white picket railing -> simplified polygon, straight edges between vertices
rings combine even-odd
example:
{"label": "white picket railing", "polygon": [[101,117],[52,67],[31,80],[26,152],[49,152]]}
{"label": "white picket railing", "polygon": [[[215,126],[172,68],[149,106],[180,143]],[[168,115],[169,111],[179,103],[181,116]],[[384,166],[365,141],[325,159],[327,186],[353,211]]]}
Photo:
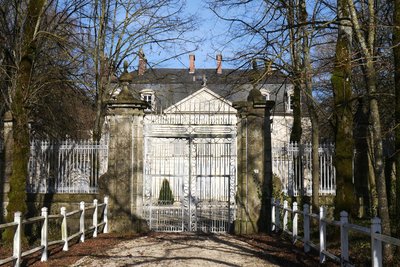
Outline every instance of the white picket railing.
{"label": "white picket railing", "polygon": [[[48,214],[48,210],[45,206],[41,210],[41,216],[31,218],[24,220],[20,211],[14,214],[14,222],[3,224],[0,225],[0,230],[8,228],[14,228],[13,251],[13,255],[4,259],[0,259],[0,265],[13,262],[14,266],[20,266],[23,258],[36,252],[41,251],[41,261],[47,261],[48,257],[48,247],[58,244],[62,244],[64,252],[69,250],[69,241],[75,238],[79,237],[81,243],[85,241],[85,233],[93,232],[92,236],[97,238],[99,228],[103,227],[103,233],[108,233],[108,197],[104,197],[104,203],[98,204],[97,198],[93,201],[93,205],[87,206],[84,202],[80,202],[80,208],[76,210],[67,213],[65,206],[61,208],[60,214],[50,215]],[[40,245],[27,251],[22,252],[21,238],[24,224],[25,225],[35,223],[41,223],[41,241]],[[62,219],[61,226],[61,240],[48,241],[48,227],[49,219]],[[68,236],[68,227],[67,218],[76,214],[80,214],[79,227],[79,231]],[[93,209],[92,222],[92,226],[85,230],[85,212]],[[100,223],[98,222],[99,208],[103,208],[103,221]]]}
{"label": "white picket railing", "polygon": [[61,142],[37,141],[31,142],[31,154],[29,162],[29,175],[27,183],[27,191],[31,193],[97,193],[98,189],[98,178],[107,171],[108,161],[108,144],[104,142],[94,142],[90,140],[82,141],[72,141],[69,140]]}
{"label": "white picket railing", "polygon": [[[299,144],[295,143],[290,143],[284,146],[274,147],[272,149],[272,167],[274,175],[278,176],[281,180],[283,193],[292,196],[298,196],[303,191],[303,195],[312,195],[312,148],[310,143],[306,144]],[[319,170],[320,179],[319,194],[322,195],[335,194],[336,190],[336,177],[335,168],[333,163],[334,145],[332,144],[321,144],[319,148],[319,152],[320,172]]]}
{"label": "white picket railing", "polygon": [[[348,214],[345,210],[341,212],[339,221],[330,220],[326,218],[326,207],[320,207],[319,214],[310,213],[310,208],[308,204],[303,205],[303,211],[299,210],[296,201],[291,209],[288,204],[285,200],[283,205],[277,200],[272,199],[272,230],[277,231],[282,230],[293,237],[293,241],[298,240],[302,241],[304,245],[304,251],[308,253],[312,247],[319,252],[320,258],[320,263],[324,263],[328,257],[344,266],[352,266],[349,257],[349,231],[354,231],[370,237],[371,241],[371,263],[373,267],[379,267],[383,266],[383,262],[382,247],[384,242],[393,245],[400,246],[400,239],[381,234],[381,219],[377,217],[371,219],[371,227],[365,227],[349,223],[348,218]],[[341,255],[336,255],[327,250],[327,238],[326,229],[327,225],[332,225],[340,228],[340,247]],[[311,229],[310,224],[311,219],[317,220],[319,224],[319,244],[313,243],[310,238]],[[303,216],[303,237],[298,236],[298,218],[299,214]],[[289,213],[291,213],[292,223],[292,229],[288,229],[289,217]]]}

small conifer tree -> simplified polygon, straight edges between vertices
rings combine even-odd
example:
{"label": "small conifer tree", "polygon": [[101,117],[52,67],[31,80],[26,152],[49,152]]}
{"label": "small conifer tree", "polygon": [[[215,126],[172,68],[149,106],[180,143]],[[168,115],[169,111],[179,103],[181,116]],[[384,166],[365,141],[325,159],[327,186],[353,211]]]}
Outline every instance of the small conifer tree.
{"label": "small conifer tree", "polygon": [[164,205],[169,205],[173,204],[174,200],[174,199],[171,188],[170,187],[169,181],[166,179],[164,179],[162,183],[162,186],[160,190],[159,197],[159,204]]}

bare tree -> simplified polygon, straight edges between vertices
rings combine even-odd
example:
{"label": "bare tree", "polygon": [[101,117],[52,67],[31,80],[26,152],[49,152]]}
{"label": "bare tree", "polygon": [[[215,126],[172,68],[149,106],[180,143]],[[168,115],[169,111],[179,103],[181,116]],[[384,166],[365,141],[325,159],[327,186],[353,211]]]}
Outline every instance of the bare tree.
{"label": "bare tree", "polygon": [[[300,141],[302,132],[301,127],[301,96],[305,96],[312,125],[313,161],[312,165],[313,193],[314,198],[312,199],[314,208],[318,207],[319,183],[319,157],[318,153],[319,141],[319,124],[318,115],[319,111],[318,102],[314,97],[313,74],[314,70],[313,63],[313,50],[319,46],[335,18],[327,16],[327,12],[321,12],[325,9],[328,9],[325,2],[319,1],[312,5],[303,1],[227,1],[219,1],[212,7],[215,13],[222,19],[231,22],[232,42],[238,39],[242,41],[245,37],[249,44],[235,53],[235,58],[238,62],[240,67],[246,66],[246,63],[255,58],[259,58],[271,60],[274,67],[288,74],[290,80],[294,85],[294,121],[291,136],[291,141]],[[226,8],[237,16],[224,16],[217,8]],[[239,7],[244,10],[246,14],[236,14]],[[268,74],[264,72],[259,76],[260,81]]]}
{"label": "bare tree", "polygon": [[[8,220],[11,220],[13,213],[17,211],[26,212],[27,208],[25,203],[26,197],[25,189],[26,187],[27,168],[30,148],[29,141],[29,129],[28,125],[29,117],[29,111],[27,106],[26,99],[31,89],[31,76],[34,66],[34,61],[37,51],[35,41],[39,31],[40,20],[43,13],[43,9],[45,4],[45,0],[29,1],[25,14],[26,18],[21,29],[21,44],[20,48],[21,54],[16,63],[16,67],[14,85],[14,89],[11,93],[11,103],[10,107],[12,112],[14,121],[13,138],[14,141],[12,174],[10,181],[9,205],[7,206],[8,214]],[[12,231],[7,231],[5,235],[6,240],[11,241],[13,236]]]}
{"label": "bare tree", "polygon": [[[365,75],[368,100],[368,104],[370,112],[371,134],[372,147],[371,147],[373,167],[376,179],[376,185],[378,197],[378,213],[382,220],[382,230],[384,234],[390,235],[391,231],[388,202],[387,203],[386,181],[384,171],[383,146],[382,139],[382,128],[378,101],[376,71],[375,65],[376,47],[375,48],[377,29],[376,18],[377,2],[370,0],[363,2],[362,12],[357,11],[355,2],[351,0],[347,0],[352,26],[355,36],[356,41],[360,49]],[[386,246],[385,255],[389,260],[392,256],[390,247]],[[365,25],[360,24],[362,20],[366,21]],[[367,30],[367,34],[364,33],[364,26]]]}
{"label": "bare tree", "polygon": [[[77,48],[76,37],[79,33],[75,24],[76,15],[89,1],[80,0],[74,1],[24,1],[2,0],[0,4],[0,29],[1,49],[0,58],[1,102],[6,110],[11,112],[13,119],[13,141],[14,139],[12,173],[10,180],[9,204],[7,208],[9,221],[15,211],[26,212],[26,180],[28,176],[27,170],[30,148],[30,136],[31,132],[39,129],[38,125],[43,125],[48,123],[47,117],[62,115],[61,101],[66,100],[65,96],[71,96],[74,100],[79,99],[78,103],[86,99],[77,82],[82,68],[80,54]],[[41,134],[48,137],[49,131],[45,130]],[[59,94],[62,89],[64,98]],[[54,103],[47,103],[47,101],[54,101]],[[28,126],[31,121],[32,127]],[[45,115],[40,113],[44,111]]]}
{"label": "bare tree", "polygon": [[[87,18],[82,18],[81,22],[88,29],[87,34],[86,50],[89,61],[89,71],[94,73],[93,82],[96,111],[92,137],[96,140],[100,139],[105,112],[106,104],[115,88],[114,84],[119,69],[124,61],[133,62],[139,55],[139,51],[145,47],[155,46],[160,50],[166,49],[170,46],[177,46],[183,44],[188,48],[192,41],[184,38],[184,33],[193,29],[194,18],[190,16],[184,16],[184,2],[179,0],[122,1],[102,0],[95,0],[92,5]],[[174,53],[170,57],[179,56]]]}

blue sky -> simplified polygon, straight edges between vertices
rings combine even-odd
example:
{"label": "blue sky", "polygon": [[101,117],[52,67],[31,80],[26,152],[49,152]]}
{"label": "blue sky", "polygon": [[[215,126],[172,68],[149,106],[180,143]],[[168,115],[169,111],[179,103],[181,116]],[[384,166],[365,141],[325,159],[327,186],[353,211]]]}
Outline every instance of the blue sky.
{"label": "blue sky", "polygon": [[[215,57],[217,53],[222,53],[224,56],[224,52],[221,46],[218,46],[218,43],[225,34],[226,37],[226,31],[227,23],[217,18],[207,6],[206,1],[191,0],[187,0],[186,13],[195,14],[198,18],[198,26],[188,35],[194,38],[200,38],[203,40],[198,43],[198,48],[193,53],[195,54],[196,58],[195,64],[197,68],[216,68],[216,62]],[[177,68],[186,68],[189,64],[189,57],[187,54],[176,59],[172,59],[159,65],[160,67]],[[147,58],[151,61],[157,61],[158,56],[153,57],[146,53]],[[222,67],[233,67],[224,62]],[[159,55],[160,58],[163,58],[163,55]]]}

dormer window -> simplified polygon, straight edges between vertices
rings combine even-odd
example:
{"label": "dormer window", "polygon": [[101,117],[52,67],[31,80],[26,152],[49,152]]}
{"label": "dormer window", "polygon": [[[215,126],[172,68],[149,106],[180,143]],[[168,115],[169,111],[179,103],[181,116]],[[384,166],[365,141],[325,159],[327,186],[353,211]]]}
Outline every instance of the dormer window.
{"label": "dormer window", "polygon": [[152,101],[153,95],[149,94],[144,94],[143,96],[143,100],[149,104],[151,107],[152,105]]}
{"label": "dormer window", "polygon": [[267,89],[263,88],[261,89],[260,90],[260,91],[262,95],[263,97],[264,95],[265,100],[270,100],[270,93]]}
{"label": "dormer window", "polygon": [[155,109],[155,94],[153,90],[149,89],[145,89],[141,91],[141,100],[142,100],[148,103],[149,107],[144,111],[149,111],[147,112],[154,111]]}

